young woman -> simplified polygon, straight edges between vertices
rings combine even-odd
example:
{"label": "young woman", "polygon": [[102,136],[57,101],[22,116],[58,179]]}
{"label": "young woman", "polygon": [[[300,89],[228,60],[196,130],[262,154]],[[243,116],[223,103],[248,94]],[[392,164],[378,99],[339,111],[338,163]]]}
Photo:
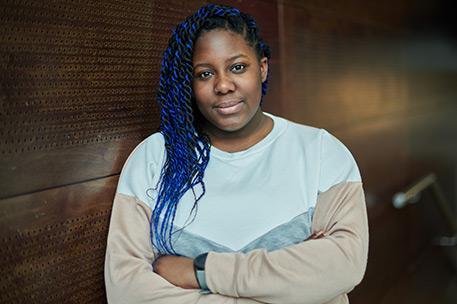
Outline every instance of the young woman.
{"label": "young woman", "polygon": [[202,8],[179,25],[171,38],[163,59],[158,98],[162,111],[160,132],[151,135],[134,150],[123,168],[113,206],[109,233],[105,267],[106,292],[110,303],[348,303],[347,294],[362,278],[365,270],[368,246],[367,220],[361,178],[355,161],[343,144],[325,130],[297,124],[262,111],[260,105],[267,86],[269,49],[260,37],[253,18],[233,8],[209,5]]}

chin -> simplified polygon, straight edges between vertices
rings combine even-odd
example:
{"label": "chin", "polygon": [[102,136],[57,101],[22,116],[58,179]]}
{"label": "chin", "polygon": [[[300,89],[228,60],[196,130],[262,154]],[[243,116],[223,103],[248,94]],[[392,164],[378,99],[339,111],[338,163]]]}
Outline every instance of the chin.
{"label": "chin", "polygon": [[215,127],[221,131],[227,132],[231,133],[236,132],[242,129],[246,125],[244,124],[231,124],[227,125],[216,125]]}
{"label": "chin", "polygon": [[215,121],[212,125],[212,126],[221,131],[231,133],[236,132],[242,129],[249,123],[243,120],[235,119],[222,119],[224,120]]}

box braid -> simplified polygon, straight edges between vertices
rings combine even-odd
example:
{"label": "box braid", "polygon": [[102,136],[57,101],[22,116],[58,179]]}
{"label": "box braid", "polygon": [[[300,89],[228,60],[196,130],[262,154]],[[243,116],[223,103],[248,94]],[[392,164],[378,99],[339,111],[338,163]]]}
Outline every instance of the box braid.
{"label": "box braid", "polygon": [[[190,16],[175,29],[169,41],[169,45],[163,56],[157,99],[161,109],[161,120],[160,129],[165,141],[166,159],[162,169],[158,184],[158,193],[151,217],[150,232],[152,244],[162,253],[175,254],[171,240],[173,223],[176,215],[177,205],[184,194],[190,189],[193,193],[195,201],[191,214],[196,215],[197,203],[205,192],[205,185],[203,181],[204,172],[209,161],[210,149],[209,137],[203,133],[200,127],[202,116],[196,107],[192,89],[193,75],[192,59],[194,43],[201,33],[217,29],[225,29],[242,35],[245,39],[255,50],[259,59],[265,57],[270,58],[270,49],[259,36],[256,24],[252,17],[234,8],[209,4],[199,9],[195,14]],[[197,196],[194,190],[197,185],[201,185],[202,193]],[[267,86],[267,80],[262,85],[262,96],[266,94]]]}

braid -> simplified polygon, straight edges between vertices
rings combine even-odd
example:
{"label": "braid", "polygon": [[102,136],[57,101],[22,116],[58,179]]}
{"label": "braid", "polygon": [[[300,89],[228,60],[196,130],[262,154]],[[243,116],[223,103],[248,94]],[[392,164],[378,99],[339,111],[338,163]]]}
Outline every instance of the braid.
{"label": "braid", "polygon": [[[210,149],[210,140],[200,129],[200,114],[196,108],[192,90],[193,72],[192,59],[194,43],[201,33],[218,28],[223,28],[243,35],[248,43],[255,49],[259,58],[265,57],[270,58],[270,49],[261,39],[258,35],[257,27],[253,18],[234,8],[209,4],[199,9],[195,14],[190,16],[175,29],[169,41],[168,47],[164,53],[162,63],[157,100],[161,108],[161,120],[160,129],[165,141],[166,159],[161,172],[158,184],[158,193],[151,217],[150,231],[152,244],[161,252],[176,254],[171,243],[172,229],[177,209],[177,205],[184,194],[191,188],[195,199],[191,214],[196,210],[197,203],[205,192],[205,185],[203,181],[204,173],[209,161]],[[194,190],[199,184],[203,190],[198,197]],[[266,93],[267,85],[266,80],[262,85],[262,96]]]}

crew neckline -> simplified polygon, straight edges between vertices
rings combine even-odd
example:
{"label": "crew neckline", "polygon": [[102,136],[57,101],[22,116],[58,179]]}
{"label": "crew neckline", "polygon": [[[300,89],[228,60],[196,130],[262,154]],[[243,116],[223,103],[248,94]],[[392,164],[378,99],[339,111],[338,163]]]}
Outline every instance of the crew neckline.
{"label": "crew neckline", "polygon": [[245,150],[234,152],[227,152],[219,149],[214,146],[211,146],[211,156],[222,159],[237,159],[245,157],[261,151],[267,147],[278,138],[281,133],[285,130],[287,126],[287,122],[282,118],[276,116],[266,112],[262,112],[273,120],[273,126],[271,131],[261,140],[252,146]]}

